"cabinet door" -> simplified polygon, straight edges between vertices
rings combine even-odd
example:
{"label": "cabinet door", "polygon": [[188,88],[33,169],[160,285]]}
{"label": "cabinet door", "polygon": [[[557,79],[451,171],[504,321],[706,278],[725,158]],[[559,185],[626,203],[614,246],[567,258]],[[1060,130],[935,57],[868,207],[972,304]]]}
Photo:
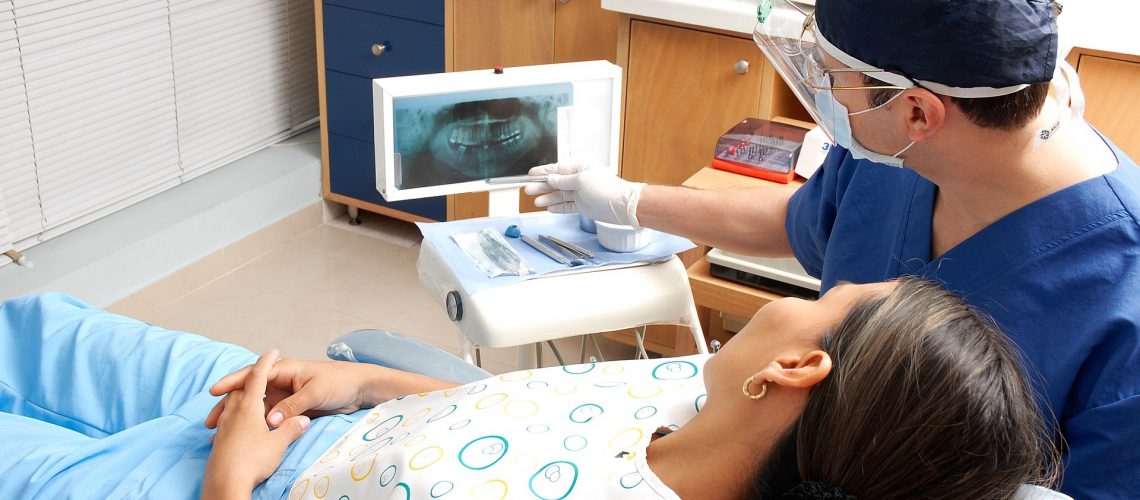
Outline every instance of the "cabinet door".
{"label": "cabinet door", "polygon": [[[709,163],[718,137],[742,119],[759,114],[763,57],[752,40],[635,20],[631,25],[622,162],[622,176],[627,179],[658,184],[678,185]],[[742,59],[749,67],[741,75],[736,68]]]}
{"label": "cabinet door", "polygon": [[490,68],[497,66],[518,66],[548,64],[553,61],[554,47],[554,10],[555,0],[454,0],[454,42],[451,48],[454,55],[454,71],[460,71]]}
{"label": "cabinet door", "polygon": [[1081,55],[1078,66],[1078,72],[1087,102],[1085,118],[1107,136],[1134,160],[1140,158],[1140,127],[1136,126],[1137,116],[1140,116],[1140,62],[1131,62],[1096,56]]}
{"label": "cabinet door", "polygon": [[618,12],[601,9],[600,0],[557,0],[555,22],[554,63],[599,60],[607,60],[616,64],[618,33],[620,16]]}

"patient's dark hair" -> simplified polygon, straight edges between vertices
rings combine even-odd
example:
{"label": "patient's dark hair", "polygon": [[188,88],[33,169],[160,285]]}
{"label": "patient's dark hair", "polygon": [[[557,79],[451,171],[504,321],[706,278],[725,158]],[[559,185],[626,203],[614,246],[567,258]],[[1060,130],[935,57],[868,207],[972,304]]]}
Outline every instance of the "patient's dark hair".
{"label": "patient's dark hair", "polygon": [[887,296],[859,302],[819,345],[834,361],[830,376],[810,391],[803,413],[779,441],[760,468],[751,493],[754,498],[777,499],[802,481],[816,481],[863,499],[910,498],[947,499],[1008,499],[1022,483],[1052,485],[1059,475],[1057,452],[1013,348],[993,323],[970,308],[961,299],[931,283],[906,278]]}

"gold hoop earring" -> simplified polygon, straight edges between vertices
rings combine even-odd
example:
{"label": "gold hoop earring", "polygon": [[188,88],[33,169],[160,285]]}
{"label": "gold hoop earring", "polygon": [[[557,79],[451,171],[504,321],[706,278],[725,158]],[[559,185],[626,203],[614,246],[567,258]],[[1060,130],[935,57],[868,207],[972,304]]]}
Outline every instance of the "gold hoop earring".
{"label": "gold hoop earring", "polygon": [[751,393],[750,389],[750,385],[754,383],[758,374],[754,374],[745,381],[742,389],[745,396],[753,400],[758,400],[766,396],[768,388],[768,382],[772,382],[769,380],[762,381],[760,392],[756,394]]}

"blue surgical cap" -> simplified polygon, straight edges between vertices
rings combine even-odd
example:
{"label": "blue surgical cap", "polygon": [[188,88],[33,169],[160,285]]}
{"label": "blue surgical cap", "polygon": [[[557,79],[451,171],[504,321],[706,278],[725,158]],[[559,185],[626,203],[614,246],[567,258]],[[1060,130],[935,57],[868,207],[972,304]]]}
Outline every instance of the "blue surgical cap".
{"label": "blue surgical cap", "polygon": [[954,89],[1003,88],[1051,81],[1057,63],[1058,35],[1052,0],[817,0],[815,15],[819,32],[828,42],[849,55],[871,66],[900,73],[918,82],[931,82]]}

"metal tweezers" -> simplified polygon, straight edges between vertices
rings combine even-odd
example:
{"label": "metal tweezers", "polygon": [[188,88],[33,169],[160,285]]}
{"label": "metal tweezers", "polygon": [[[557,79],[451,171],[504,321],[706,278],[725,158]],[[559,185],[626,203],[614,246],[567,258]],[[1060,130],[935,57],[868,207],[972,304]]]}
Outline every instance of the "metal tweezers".
{"label": "metal tweezers", "polygon": [[539,241],[528,235],[521,235],[520,238],[523,242],[542,253],[553,260],[561,264],[573,267],[586,264],[587,262],[581,259],[571,259],[558,250],[556,250],[557,246],[553,248]]}
{"label": "metal tweezers", "polygon": [[569,252],[579,258],[591,259],[596,257],[593,252],[579,245],[565,241],[550,235],[546,235],[539,237],[542,239]]}

